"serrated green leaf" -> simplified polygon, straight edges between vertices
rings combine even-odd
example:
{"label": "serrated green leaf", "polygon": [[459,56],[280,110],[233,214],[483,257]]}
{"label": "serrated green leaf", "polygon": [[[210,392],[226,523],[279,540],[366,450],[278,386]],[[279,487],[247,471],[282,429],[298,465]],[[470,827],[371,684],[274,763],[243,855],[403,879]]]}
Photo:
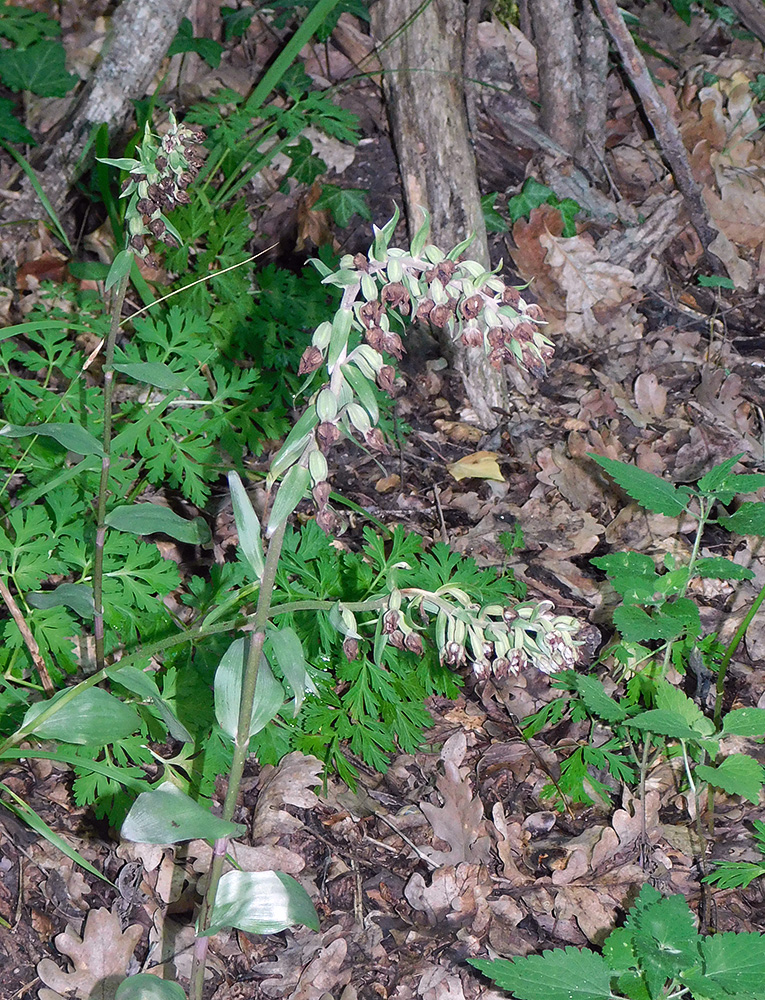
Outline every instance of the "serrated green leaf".
{"label": "serrated green leaf", "polygon": [[68,450],[84,456],[91,455],[103,456],[101,444],[84,428],[78,424],[70,423],[49,422],[44,424],[23,426],[11,424],[6,424],[0,431],[0,436],[15,438],[21,438],[33,435],[48,437],[56,441]]}
{"label": "serrated green leaf", "polygon": [[588,452],[588,456],[592,459],[611,476],[618,485],[633,499],[646,509],[672,517],[677,517],[685,511],[686,507],[685,499],[675,486],[662,478],[637,467]]}
{"label": "serrated green leaf", "polygon": [[469,963],[480,970],[500,987],[510,991],[519,1000],[611,1000],[611,971],[602,956],[590,951],[569,947],[547,951],[541,954],[510,960],[486,960],[468,959]]}
{"label": "serrated green leaf", "polygon": [[714,467],[699,480],[697,485],[700,492],[709,495],[715,495],[716,491],[723,485],[734,467],[741,459],[745,453],[740,453],[730,458],[725,460]]}
{"label": "serrated green leaf", "polygon": [[723,734],[737,735],[747,737],[765,737],[765,709],[746,707],[728,712],[723,719],[722,730]]}
{"label": "serrated green leaf", "polygon": [[765,780],[765,770],[758,762],[748,755],[744,754],[731,754],[723,760],[719,766],[715,767],[704,765],[697,765],[695,772],[701,779],[731,795],[740,795],[755,804],[759,801],[759,795]]}
{"label": "serrated green leaf", "polygon": [[60,42],[49,40],[41,40],[24,49],[8,49],[0,51],[0,78],[7,87],[16,92],[27,90],[44,97],[64,97],[79,81],[79,77],[66,71],[66,53]]}
{"label": "serrated green leaf", "polygon": [[745,933],[723,932],[704,938],[701,945],[705,976],[711,979],[735,997],[743,993],[759,998],[762,994],[762,986],[765,979],[765,937],[757,932]]}
{"label": "serrated green leaf", "polygon": [[93,618],[94,610],[93,592],[90,586],[82,584],[63,583],[51,591],[29,593],[26,597],[27,602],[34,608],[45,609],[62,606],[68,607],[81,617],[88,620]]}
{"label": "serrated green leaf", "polygon": [[628,721],[628,725],[642,730],[683,740],[690,740],[697,741],[707,735],[692,728],[679,716],[675,713],[667,710],[652,709],[635,716]]}
{"label": "serrated green leaf", "polygon": [[297,924],[302,924],[316,931],[320,929],[319,919],[310,897],[304,888],[294,879],[284,873],[273,871],[249,872],[233,870],[223,875],[219,884],[211,916],[211,924],[204,934],[211,935],[225,928],[234,928],[255,934],[268,934],[277,933]]}
{"label": "serrated green leaf", "polygon": [[38,145],[34,137],[14,114],[14,102],[6,98],[0,98],[0,135],[3,141],[18,144]]}
{"label": "serrated green leaf", "polygon": [[636,605],[626,604],[616,608],[613,615],[614,623],[627,641],[632,642],[644,642],[650,640],[670,640],[678,637],[686,631],[686,624],[681,620],[664,615],[657,610],[652,617],[642,608]]}
{"label": "serrated green leaf", "polygon": [[187,544],[196,545],[204,545],[210,541],[211,535],[209,527],[202,517],[198,517],[191,520],[182,517],[168,507],[152,503],[136,503],[115,508],[106,515],[106,524],[114,529],[138,535],[150,535],[156,533],[162,533]]}
{"label": "serrated green leaf", "polygon": [[719,523],[735,534],[765,536],[765,503],[759,502],[745,502],[733,515],[719,517]]}
{"label": "serrated green leaf", "polygon": [[249,565],[255,580],[261,580],[264,568],[264,557],[260,521],[255,511],[239,476],[234,470],[228,473],[228,480],[240,548],[244,557]]}
{"label": "serrated green leaf", "polygon": [[118,987],[114,996],[114,1000],[186,1000],[186,995],[182,987],[176,982],[161,979],[154,975],[146,973],[139,973],[124,980]]}
{"label": "serrated green leaf", "polygon": [[323,184],[322,192],[313,207],[316,210],[327,209],[331,214],[336,224],[342,228],[347,227],[355,214],[366,221],[372,218],[367,199],[368,193],[367,189],[345,188],[330,184]]}
{"label": "serrated green leaf", "polygon": [[714,732],[714,722],[705,716],[697,704],[685,695],[681,689],[665,681],[659,681],[656,686],[655,703],[657,709],[674,713],[699,735],[708,736]]}
{"label": "serrated green leaf", "polygon": [[663,986],[665,980],[673,978],[682,970],[700,964],[699,939],[694,918],[684,897],[679,894],[660,900],[636,914],[633,940],[641,968],[649,974],[649,981],[659,982]]}
{"label": "serrated green leaf", "polygon": [[270,539],[280,525],[284,524],[305,495],[310,481],[310,474],[307,468],[295,465],[290,468],[284,478],[276,495],[270,515],[265,536]]}
{"label": "serrated green leaf", "polygon": [[141,793],[131,808],[120,830],[122,838],[134,842],[156,844],[172,844],[195,839],[213,840],[224,837],[241,835],[245,830],[244,825],[228,822],[214,815],[179,789],[169,780],[152,791]]}
{"label": "serrated green leaf", "polygon": [[168,391],[178,391],[186,388],[186,381],[183,376],[175,372],[164,363],[154,362],[137,362],[135,363],[117,363],[113,366],[115,370],[137,381]]}
{"label": "serrated green leaf", "polygon": [[618,722],[624,719],[626,712],[614,699],[607,695],[601,681],[595,677],[584,675],[573,675],[572,682],[576,690],[580,694],[587,710],[596,716],[610,722]]}
{"label": "serrated green leaf", "polygon": [[35,719],[65,695],[66,691],[59,692],[49,700],[32,705],[27,712],[22,723],[23,727],[32,726],[31,731],[40,739],[55,739],[65,743],[98,746],[103,746],[128,736],[140,727],[140,718],[134,709],[100,688],[89,688],[79,693],[39,725],[33,725]]}
{"label": "serrated green leaf", "polygon": [[723,557],[702,557],[697,560],[694,566],[694,570],[700,577],[724,580],[748,580],[754,578],[754,573],[748,568],[735,563],[731,560]]}
{"label": "serrated green leaf", "polygon": [[[216,720],[222,731],[232,738],[236,739],[241,701],[241,694],[247,651],[247,642],[243,639],[237,639],[231,644],[221,660],[215,674],[214,691]],[[266,658],[262,656],[258,672],[250,726],[250,737],[263,729],[277,715],[283,704],[285,695],[282,685],[274,677]]]}

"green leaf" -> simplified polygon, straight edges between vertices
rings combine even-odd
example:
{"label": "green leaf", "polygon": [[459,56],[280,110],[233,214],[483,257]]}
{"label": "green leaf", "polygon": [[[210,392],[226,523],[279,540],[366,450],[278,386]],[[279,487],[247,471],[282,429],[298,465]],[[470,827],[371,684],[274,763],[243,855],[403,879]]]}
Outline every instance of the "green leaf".
{"label": "green leaf", "polygon": [[735,563],[731,560],[723,557],[702,557],[697,560],[694,566],[694,570],[700,577],[724,580],[748,580],[754,578],[754,573],[748,568]]}
{"label": "green leaf", "polygon": [[313,207],[315,211],[325,209],[330,211],[336,224],[342,228],[347,227],[355,214],[366,220],[371,220],[371,213],[367,200],[368,191],[366,189],[344,188],[330,184],[323,184],[322,192]]}
{"label": "green leaf", "polygon": [[628,725],[642,730],[683,740],[697,741],[706,737],[707,733],[702,733],[692,728],[677,714],[668,710],[652,709],[635,716],[628,721]]}
{"label": "green leaf", "polygon": [[327,165],[320,157],[314,154],[312,144],[307,137],[301,136],[295,144],[288,147],[285,151],[291,161],[291,166],[289,170],[289,176],[294,178],[298,184],[309,186],[319,177],[327,171]]}
{"label": "green leaf", "polygon": [[304,497],[310,481],[310,474],[308,469],[302,466],[294,465],[287,472],[276,495],[269,518],[266,533],[266,538],[271,538],[279,526],[285,523],[298,504]]}
{"label": "green leaf", "polygon": [[[246,639],[237,639],[231,644],[221,660],[215,674],[214,684],[215,714],[221,730],[236,740],[247,649]],[[282,685],[275,679],[265,656],[261,656],[256,685],[250,727],[250,737],[264,728],[278,713],[284,703],[284,691]]]}
{"label": "green leaf", "polygon": [[88,620],[92,619],[94,615],[94,607],[93,592],[90,586],[82,584],[63,583],[51,591],[41,592],[34,592],[26,595],[26,600],[33,607],[39,609],[46,609],[63,606],[68,607],[81,617]]}
{"label": "green leaf", "polygon": [[317,932],[320,928],[319,918],[310,897],[304,888],[294,879],[284,873],[273,871],[249,872],[234,870],[223,875],[219,884],[211,916],[211,924],[205,935],[212,935],[224,928],[234,928],[255,934],[274,934],[301,923]]}
{"label": "green leaf", "polygon": [[59,23],[46,14],[22,7],[17,7],[4,0],[0,5],[0,36],[7,38],[16,46],[23,49],[44,38],[59,36],[61,31]]}
{"label": "green leaf", "polygon": [[[700,274],[697,278],[697,282],[700,287],[724,288],[730,290],[735,289],[735,284],[729,277],[716,275],[708,276]],[[680,7],[684,11],[681,15],[688,25],[690,22],[690,5],[689,0],[672,0],[672,5],[680,15]]]}
{"label": "green leaf", "polygon": [[706,717],[696,703],[688,697],[681,689],[666,681],[657,681],[655,703],[657,709],[674,713],[698,734],[706,736],[711,735],[714,731],[714,724],[712,720]]}
{"label": "green leaf", "polygon": [[182,987],[176,982],[161,979],[154,975],[146,973],[139,973],[124,980],[118,987],[114,996],[114,1000],[186,1000],[186,995]]}
{"label": "green leaf", "polygon": [[[684,618],[671,617],[658,611],[651,616],[642,608],[636,605],[626,604],[616,608],[613,615],[614,623],[627,641],[632,642],[642,642],[650,640],[670,640],[678,637],[686,631],[688,623]],[[670,606],[665,603],[664,607]]]}
{"label": "green leaf", "polygon": [[731,795],[740,795],[755,804],[759,801],[759,795],[765,780],[765,770],[758,762],[748,755],[744,754],[731,754],[723,760],[719,766],[715,767],[704,765],[697,765],[695,772],[701,779]]}
{"label": "green leaf", "polygon": [[49,40],[44,40],[35,43],[25,49],[8,49],[0,51],[0,77],[6,86],[16,92],[27,90],[44,97],[64,97],[79,81],[79,77],[66,71],[66,53],[60,42]]}
{"label": "green leaf", "polygon": [[609,722],[618,722],[624,719],[626,712],[614,699],[607,695],[601,681],[592,676],[572,674],[572,684],[581,697],[588,711],[594,715]]}
{"label": "green leaf", "polygon": [[118,158],[98,157],[98,162],[107,165],[112,166],[123,171],[130,172],[141,166],[140,161],[133,158],[123,157]]}
{"label": "green leaf", "polygon": [[14,114],[15,102],[7,98],[0,98],[0,134],[6,142],[21,144],[37,145],[36,141],[30,132]]}
{"label": "green leaf", "polygon": [[373,259],[379,262],[384,261],[387,255],[388,248],[400,216],[398,206],[394,204],[394,213],[390,220],[379,230],[377,226],[373,226],[375,237],[372,254]]}
{"label": "green leaf", "polygon": [[759,502],[745,502],[733,515],[719,517],[719,523],[735,534],[765,536],[765,503]]}
{"label": "green leaf", "polygon": [[723,720],[722,729],[723,734],[737,735],[747,737],[765,737],[765,709],[748,707],[734,710],[727,713]]}
{"label": "green leaf", "polygon": [[154,679],[150,674],[131,665],[121,667],[119,663],[107,670],[109,678],[143,699],[152,703],[165,724],[172,738],[182,742],[193,742],[193,737],[186,728],[179,721],[166,700],[161,697],[160,692]]}
{"label": "green leaf", "polygon": [[658,901],[636,914],[633,941],[642,969],[646,972],[649,982],[664,984],[665,980],[673,978],[682,970],[699,964],[699,937],[693,916],[684,897],[679,894]]}
{"label": "green leaf", "polygon": [[228,475],[228,480],[240,548],[251,570],[255,580],[260,580],[264,570],[264,557],[260,521],[254,509],[247,493],[237,472],[231,471]]}
{"label": "green leaf", "polygon": [[57,442],[68,450],[81,455],[103,455],[101,444],[84,428],[78,424],[51,422],[42,424],[23,426],[8,424],[0,430],[0,436],[19,438],[34,435],[49,437]]}
{"label": "green leaf", "polygon": [[520,193],[509,199],[508,204],[508,211],[512,222],[516,222],[518,219],[529,216],[532,209],[548,202],[550,198],[555,196],[553,190],[530,177],[525,181]]}
{"label": "green leaf", "polygon": [[242,38],[246,33],[256,12],[255,7],[247,7],[239,9],[223,6],[221,12],[224,29],[224,40],[229,41],[235,38]]}
{"label": "green leaf", "polygon": [[192,52],[198,55],[213,68],[218,68],[225,47],[220,43],[208,38],[194,38],[192,22],[184,17],[181,21],[176,35],[167,52],[168,56]]}
{"label": "green leaf", "polygon": [[481,207],[487,233],[504,233],[509,230],[509,226],[507,222],[495,208],[496,202],[499,196],[499,192],[493,192],[481,197]]}
{"label": "green leaf", "polygon": [[410,252],[413,257],[418,257],[421,253],[429,237],[431,222],[431,217],[429,212],[421,206],[418,206],[423,217],[423,221],[411,241]]}
{"label": "green leaf", "polygon": [[130,273],[134,256],[133,252],[127,249],[119,252],[115,257],[111,265],[105,281],[105,290],[107,291],[117,284]]}
{"label": "green leaf", "polygon": [[194,839],[214,840],[225,837],[242,835],[246,829],[243,825],[225,821],[211,813],[184,793],[171,782],[164,782],[154,790],[140,794],[131,808],[121,828],[121,836],[128,841],[155,844],[171,844]]}
{"label": "green leaf", "polygon": [[632,551],[627,551],[594,558],[590,560],[593,565],[607,573],[611,579],[616,590],[627,602],[649,603],[653,600],[654,594],[661,589],[661,579],[650,556]]}
{"label": "green leaf", "polygon": [[120,363],[113,366],[115,370],[137,381],[145,383],[167,391],[176,391],[186,389],[186,379],[181,375],[175,372],[164,363],[154,362],[138,362],[134,363]]}
{"label": "green leaf", "polygon": [[735,997],[740,994],[749,994],[753,998],[762,996],[762,986],[765,979],[765,937],[757,933],[745,933],[723,932],[704,938],[701,944],[705,975]]}
{"label": "green leaf", "polygon": [[613,478],[616,483],[633,499],[646,509],[672,517],[677,517],[686,510],[686,498],[670,483],[660,477],[636,467],[606,457],[588,453],[591,458]]}
{"label": "green leaf", "polygon": [[715,466],[699,480],[697,485],[700,492],[709,495],[715,495],[717,490],[722,487],[734,467],[741,459],[745,453],[740,453],[728,459]]}
{"label": "green leaf", "polygon": [[287,626],[276,629],[269,629],[267,635],[273,655],[278,666],[292,690],[294,699],[294,718],[298,715],[306,693],[319,694],[316,686],[308,673],[308,666],[301,641],[295,630]]}
{"label": "green leaf", "polygon": [[182,517],[169,508],[155,503],[137,503],[118,507],[109,512],[106,517],[106,524],[114,529],[138,535],[150,535],[156,533],[162,533],[187,544],[196,545],[206,545],[211,539],[210,529],[202,517],[198,517],[191,520]]}
{"label": "green leaf", "polygon": [[610,1000],[612,995],[610,989],[611,971],[602,956],[587,950],[580,950],[570,947],[546,951],[541,954],[510,960],[499,959],[491,960],[468,959],[469,963],[484,973],[501,988],[508,990],[519,1000]]}
{"label": "green leaf", "polygon": [[[54,714],[36,726],[32,725],[31,732],[41,739],[55,739],[67,743],[98,746],[106,745],[130,735],[140,727],[140,719],[136,711],[107,692],[95,687],[82,691],[64,705]],[[64,690],[59,692],[50,699],[31,706],[25,716],[22,724],[25,728],[31,725],[38,716],[68,693]]]}

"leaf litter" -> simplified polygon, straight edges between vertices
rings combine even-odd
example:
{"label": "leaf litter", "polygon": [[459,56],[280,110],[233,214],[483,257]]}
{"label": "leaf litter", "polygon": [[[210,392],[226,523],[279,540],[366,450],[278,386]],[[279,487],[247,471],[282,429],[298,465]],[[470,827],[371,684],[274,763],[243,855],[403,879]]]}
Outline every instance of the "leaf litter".
{"label": "leaf litter", "polygon": [[[348,1000],[364,997],[498,1000],[463,962],[489,945],[500,957],[528,954],[558,945],[599,945],[645,880],[699,903],[698,864],[703,852],[670,761],[649,770],[643,799],[624,791],[569,812],[546,809],[545,789],[560,778],[561,757],[582,745],[587,730],[572,722],[524,741],[514,722],[548,704],[553,694],[545,680],[524,675],[511,684],[467,688],[457,703],[432,698],[429,748],[396,758],[385,776],[362,773],[359,787],[377,806],[361,816],[343,806],[343,788],[332,778],[322,790],[320,761],[294,754],[251,775],[247,796],[251,842],[237,849],[236,860],[246,871],[276,866],[302,879],[323,917],[320,935],[300,928],[267,940],[236,933],[215,936],[211,969],[215,1000],[247,996]],[[698,264],[701,252],[626,91],[611,101],[613,183],[629,202],[636,226],[585,222],[575,237],[563,237],[559,213],[544,205],[513,225],[509,256],[543,308],[559,355],[547,381],[537,388],[517,379],[512,387],[513,408],[500,435],[486,443],[441,373],[412,374],[399,404],[402,420],[428,409],[411,470],[404,460],[368,489],[357,468],[349,492],[377,514],[427,537],[441,537],[431,487],[436,485],[450,544],[488,566],[508,563],[499,535],[518,524],[525,538],[510,563],[531,590],[605,629],[609,597],[586,561],[594,552],[634,550],[658,559],[681,554],[689,524],[627,503],[586,454],[627,461],[678,483],[693,482],[714,464],[740,451],[751,462],[762,461],[762,362],[745,349],[749,334],[734,295],[704,301],[701,289],[681,289],[675,276]],[[65,866],[58,877],[42,843],[29,843],[25,857],[29,919],[19,961],[52,942],[60,958],[39,961],[40,1000],[109,998],[129,966],[172,978],[189,975],[191,938],[189,921],[210,848],[200,841],[174,851],[121,844],[111,874],[136,865],[106,908],[103,891]],[[720,232],[718,252],[740,292],[754,290],[765,277],[765,200],[758,175],[765,165],[765,145],[749,83],[765,68],[760,43],[740,43],[735,56],[708,54],[694,63],[696,38],[655,5],[650,15],[659,49],[671,26],[677,68],[663,72],[705,202]],[[79,852],[101,866],[110,849],[78,835],[87,821],[61,784],[61,771],[35,763],[17,769],[6,780],[21,795],[54,803],[48,821],[77,839]],[[765,565],[758,545],[742,545],[728,554],[756,574],[733,594],[722,581],[709,581],[697,595],[705,629],[731,635],[765,579]],[[483,50],[505,46],[528,98],[536,98],[534,50],[516,28],[500,31],[497,23],[480,25]],[[721,797],[714,855],[736,855],[762,809]],[[756,667],[765,647],[761,618],[748,630],[746,659],[733,665],[734,698],[765,704]],[[719,929],[764,929],[756,892],[720,894]],[[314,72],[335,80],[352,71],[337,46],[311,52]],[[265,238],[283,217],[278,163],[266,184]],[[4,866],[0,902],[5,920],[15,912],[12,869]],[[358,22],[344,14],[345,44],[368,50]],[[320,154],[352,174],[350,151],[340,145]],[[250,67],[236,64],[223,68],[227,86],[243,86]],[[33,262],[53,250],[44,231],[27,256]],[[258,64],[273,56],[275,42],[265,34],[258,37]],[[24,837],[3,817],[2,839],[23,848]],[[320,223],[304,210],[299,241]],[[31,266],[25,272],[30,302],[39,283]]]}

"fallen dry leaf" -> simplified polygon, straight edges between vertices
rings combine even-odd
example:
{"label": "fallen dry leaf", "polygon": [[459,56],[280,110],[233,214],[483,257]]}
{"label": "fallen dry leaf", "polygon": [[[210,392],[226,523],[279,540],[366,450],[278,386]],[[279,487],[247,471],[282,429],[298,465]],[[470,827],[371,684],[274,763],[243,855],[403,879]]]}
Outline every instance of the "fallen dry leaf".
{"label": "fallen dry leaf", "polygon": [[260,790],[252,821],[252,838],[255,843],[274,842],[282,835],[291,833],[302,827],[302,823],[283,808],[286,804],[306,809],[314,808],[319,801],[312,788],[319,784],[323,764],[313,756],[306,756],[296,751],[285,756],[276,767],[265,767],[262,772]]}
{"label": "fallen dry leaf", "polygon": [[61,1000],[61,994],[79,1000],[113,1000],[118,986],[124,977],[135,948],[143,932],[143,927],[138,924],[129,925],[123,933],[118,917],[104,907],[89,912],[81,939],[70,925],[54,939],[59,952],[69,958],[73,965],[73,972],[64,972],[53,960],[45,958],[36,967],[41,981],[51,988],[39,990],[39,1000]]}
{"label": "fallen dry leaf", "polygon": [[448,472],[458,481],[469,478],[477,478],[504,482],[505,479],[500,470],[497,461],[500,453],[485,451],[479,451],[466,456],[454,462],[447,465]]}

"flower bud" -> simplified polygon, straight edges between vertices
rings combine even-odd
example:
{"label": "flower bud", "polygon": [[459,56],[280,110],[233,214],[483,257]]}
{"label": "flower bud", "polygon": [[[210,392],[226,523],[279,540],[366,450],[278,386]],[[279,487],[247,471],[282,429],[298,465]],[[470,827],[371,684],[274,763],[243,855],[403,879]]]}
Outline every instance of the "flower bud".
{"label": "flower bud", "polygon": [[376,382],[379,388],[388,393],[390,393],[394,386],[396,374],[394,368],[389,365],[383,365],[377,374]]}
{"label": "flower bud", "polygon": [[316,440],[321,450],[325,452],[340,438],[340,430],[334,423],[328,422],[323,422],[316,428]]}
{"label": "flower bud", "polygon": [[298,370],[298,375],[300,376],[312,373],[320,367],[323,361],[323,353],[316,347],[312,345],[305,349],[301,357]]}
{"label": "flower bud", "polygon": [[424,651],[422,640],[419,634],[412,631],[407,634],[404,638],[404,647],[411,652],[421,656]]}
{"label": "flower bud", "polygon": [[377,451],[383,454],[390,454],[389,449],[385,440],[379,428],[375,427],[370,430],[365,436],[366,442],[372,450]]}
{"label": "flower bud", "polygon": [[316,400],[316,412],[321,422],[329,422],[333,421],[337,414],[338,408],[338,402],[337,398],[332,390],[328,388],[323,388],[319,393]]}
{"label": "flower bud", "polygon": [[323,508],[328,502],[331,492],[330,484],[326,480],[317,482],[312,491],[312,496],[315,503],[318,508]]}
{"label": "flower bud", "polygon": [[343,653],[349,662],[357,659],[359,652],[359,644],[358,639],[349,636],[345,638],[342,644]]}

